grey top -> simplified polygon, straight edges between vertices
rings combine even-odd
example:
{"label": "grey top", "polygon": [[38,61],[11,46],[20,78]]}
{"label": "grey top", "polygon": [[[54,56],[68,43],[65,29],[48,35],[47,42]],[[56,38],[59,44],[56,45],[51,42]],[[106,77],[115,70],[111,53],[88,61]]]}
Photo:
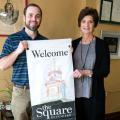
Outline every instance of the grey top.
{"label": "grey top", "polygon": [[[80,70],[82,69],[93,70],[93,69],[95,62],[96,57],[95,52],[95,40],[96,42],[95,38],[90,44],[82,44],[80,41],[79,44],[76,49],[74,56],[74,69],[78,69]],[[75,94],[76,98],[84,97],[89,98],[91,97],[92,89],[91,90],[92,86],[92,77],[85,76],[80,78],[75,79]]]}

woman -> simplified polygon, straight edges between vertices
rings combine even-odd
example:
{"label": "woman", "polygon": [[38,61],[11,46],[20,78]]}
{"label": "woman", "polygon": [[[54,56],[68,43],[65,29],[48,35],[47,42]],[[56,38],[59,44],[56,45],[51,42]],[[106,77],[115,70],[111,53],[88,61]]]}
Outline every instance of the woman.
{"label": "woman", "polygon": [[105,100],[104,81],[104,77],[107,77],[110,71],[110,56],[108,46],[106,42],[97,37],[93,35],[94,30],[98,23],[99,18],[98,15],[97,10],[89,7],[84,7],[86,8],[82,9],[78,17],[78,25],[80,28],[82,35],[82,37],[77,39],[73,41],[73,56],[74,66],[74,70],[73,74],[75,79],[75,87],[76,107],[76,114],[77,120],[104,120],[105,110]]}

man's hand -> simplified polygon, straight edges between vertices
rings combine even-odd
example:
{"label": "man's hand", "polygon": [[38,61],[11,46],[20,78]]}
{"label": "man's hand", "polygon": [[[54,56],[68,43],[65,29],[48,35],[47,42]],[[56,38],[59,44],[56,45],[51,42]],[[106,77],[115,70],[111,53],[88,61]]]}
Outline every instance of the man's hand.
{"label": "man's hand", "polygon": [[18,46],[18,47],[15,52],[18,54],[20,54],[25,50],[28,48],[28,44],[27,41],[21,41]]}

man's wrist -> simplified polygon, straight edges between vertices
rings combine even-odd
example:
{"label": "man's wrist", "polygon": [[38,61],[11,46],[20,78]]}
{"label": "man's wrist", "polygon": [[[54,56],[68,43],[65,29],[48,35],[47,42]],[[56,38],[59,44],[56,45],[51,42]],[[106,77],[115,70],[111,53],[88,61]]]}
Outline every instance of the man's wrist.
{"label": "man's wrist", "polygon": [[18,55],[22,54],[16,49],[14,52],[14,54],[18,56]]}

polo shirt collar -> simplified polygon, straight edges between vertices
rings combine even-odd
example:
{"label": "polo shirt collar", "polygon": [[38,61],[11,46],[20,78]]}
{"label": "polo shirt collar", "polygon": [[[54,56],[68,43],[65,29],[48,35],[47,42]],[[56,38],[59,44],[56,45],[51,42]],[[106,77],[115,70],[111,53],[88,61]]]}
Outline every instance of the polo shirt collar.
{"label": "polo shirt collar", "polygon": [[[25,31],[25,26],[21,31],[21,34],[22,32],[23,36],[28,37],[29,40],[33,40]],[[34,40],[38,40],[40,35],[38,31],[37,30],[37,35]]]}

